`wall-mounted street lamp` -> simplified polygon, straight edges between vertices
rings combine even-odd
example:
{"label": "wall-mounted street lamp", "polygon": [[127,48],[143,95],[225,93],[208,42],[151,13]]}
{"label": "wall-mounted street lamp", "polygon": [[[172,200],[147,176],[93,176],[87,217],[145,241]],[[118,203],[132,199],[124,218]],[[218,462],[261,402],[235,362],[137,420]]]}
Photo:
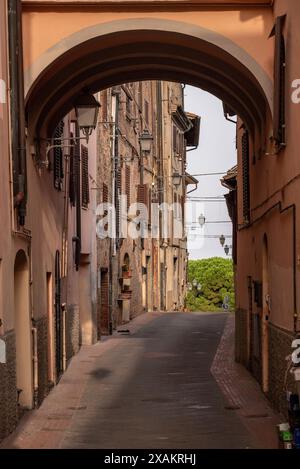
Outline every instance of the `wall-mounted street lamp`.
{"label": "wall-mounted street lamp", "polygon": [[225,239],[226,240],[224,235],[222,234],[219,238],[220,243],[222,247],[223,247],[225,243]]}
{"label": "wall-mounted street lamp", "polygon": [[173,183],[176,187],[180,186],[182,178],[182,175],[177,172],[174,172],[173,175]]}
{"label": "wall-mounted street lamp", "polygon": [[89,137],[94,129],[96,128],[99,109],[100,105],[93,95],[88,93],[83,93],[79,95],[74,104],[75,111],[78,125],[80,130],[84,134],[86,138],[86,142],[88,143]]}
{"label": "wall-mounted street lamp", "polygon": [[139,137],[140,149],[142,153],[149,153],[151,150],[152,143],[153,141],[153,137],[150,133],[148,129],[145,129]]}
{"label": "wall-mounted street lamp", "polygon": [[[85,92],[85,93],[80,94],[74,103],[75,112],[79,129],[84,135],[86,137],[75,137],[77,136],[62,138],[45,138],[38,140],[35,149],[33,149],[32,154],[37,156],[37,164],[41,167],[48,167],[49,164],[48,155],[51,150],[55,148],[70,148],[74,147],[74,142],[85,139],[88,144],[89,137],[94,129],[96,128],[99,109],[100,105],[93,95]],[[39,159],[40,151],[41,141],[46,141],[46,157],[43,161]],[[55,143],[51,142],[55,141]]]}
{"label": "wall-mounted street lamp", "polygon": [[202,214],[198,217],[198,221],[201,228],[204,226],[206,219],[204,215]]}
{"label": "wall-mounted street lamp", "polygon": [[231,248],[232,250],[232,246],[226,245],[225,244],[224,250],[226,255],[228,256],[230,251]]}

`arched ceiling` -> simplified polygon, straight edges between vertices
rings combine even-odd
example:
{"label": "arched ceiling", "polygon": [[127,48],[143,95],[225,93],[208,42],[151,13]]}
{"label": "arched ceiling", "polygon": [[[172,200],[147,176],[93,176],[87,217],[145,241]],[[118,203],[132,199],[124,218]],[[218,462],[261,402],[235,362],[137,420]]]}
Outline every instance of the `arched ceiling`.
{"label": "arched ceiling", "polygon": [[176,81],[197,86],[217,96],[241,117],[252,134],[262,133],[267,119],[271,115],[272,95],[272,83],[255,60],[231,41],[216,34],[198,27],[192,29],[183,23],[174,24],[165,20],[148,20],[130,23],[126,20],[99,28],[93,27],[73,35],[47,52],[25,75],[26,94],[26,106],[29,128],[35,136],[49,136],[60,118],[72,109],[75,98],[84,87],[93,92],[121,83],[152,79]]}

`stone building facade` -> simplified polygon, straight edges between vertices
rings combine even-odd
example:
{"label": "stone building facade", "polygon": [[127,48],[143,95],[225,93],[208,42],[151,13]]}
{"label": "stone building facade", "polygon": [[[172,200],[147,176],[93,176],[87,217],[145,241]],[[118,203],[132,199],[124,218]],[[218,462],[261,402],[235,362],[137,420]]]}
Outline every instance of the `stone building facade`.
{"label": "stone building facade", "polygon": [[[187,247],[184,226],[184,205],[186,194],[186,187],[192,180],[185,177],[186,159],[186,144],[191,145],[191,133],[187,142],[188,131],[196,127],[183,110],[183,89],[181,84],[155,81],[129,83],[99,92],[101,108],[98,126],[98,170],[97,187],[99,204],[108,202],[115,208],[116,230],[115,238],[98,236],[98,336],[109,333],[113,328],[125,323],[144,311],[167,310],[183,310],[184,304],[186,277]],[[144,204],[148,210],[148,218],[143,229],[144,237],[140,237],[134,226],[140,213],[138,204]],[[166,214],[155,217],[154,207],[164,203],[170,207]],[[141,139],[149,134],[151,142],[149,151],[143,153]],[[179,224],[179,236],[174,233],[174,223]],[[125,222],[128,231],[124,233],[119,225]],[[125,211],[121,212],[121,199],[124,195]],[[101,223],[107,212],[103,209],[99,218]],[[197,130],[192,137],[197,140]],[[175,202],[175,214],[172,208]]]}

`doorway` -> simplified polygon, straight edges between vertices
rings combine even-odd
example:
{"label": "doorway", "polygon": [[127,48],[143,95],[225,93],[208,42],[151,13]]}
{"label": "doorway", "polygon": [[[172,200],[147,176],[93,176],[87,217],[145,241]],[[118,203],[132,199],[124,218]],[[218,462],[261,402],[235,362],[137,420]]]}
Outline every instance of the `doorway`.
{"label": "doorway", "polygon": [[100,340],[102,335],[109,335],[109,322],[110,324],[109,317],[109,277],[107,268],[101,268],[100,277],[100,307],[98,319],[98,324],[97,339]]}
{"label": "doorway", "polygon": [[61,283],[60,260],[60,252],[56,250],[55,263],[55,343],[56,347],[55,352],[56,378],[57,382],[60,377],[63,371],[63,321],[61,303]]}
{"label": "doorway", "polygon": [[32,339],[31,328],[29,282],[29,270],[27,258],[24,250],[19,250],[16,256],[14,268],[14,305],[15,323],[16,345],[16,380],[18,396],[18,403],[21,408],[28,409],[32,408],[33,404],[33,380],[32,357]]}
{"label": "doorway", "polygon": [[268,244],[267,237],[268,236],[264,235],[263,242],[263,254],[262,265],[263,271],[262,278],[263,282],[262,291],[263,295],[262,322],[262,384],[263,390],[266,394],[269,390],[269,326],[270,310],[271,306],[270,302],[269,285],[269,271],[268,248]]}
{"label": "doorway", "polygon": [[47,312],[48,334],[48,381],[50,384],[54,384],[54,335],[53,300],[53,291],[52,272],[47,272],[46,275],[47,300]]}

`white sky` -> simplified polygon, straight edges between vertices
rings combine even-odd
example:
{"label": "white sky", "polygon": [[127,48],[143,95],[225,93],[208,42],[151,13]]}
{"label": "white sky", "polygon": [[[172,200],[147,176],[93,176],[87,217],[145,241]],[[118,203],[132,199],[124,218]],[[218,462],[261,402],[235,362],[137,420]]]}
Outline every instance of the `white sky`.
{"label": "white sky", "polygon": [[[200,89],[189,86],[185,87],[185,110],[201,116],[199,147],[195,150],[187,153],[188,166],[187,170],[190,174],[222,172],[227,170],[236,164],[235,133],[235,125],[225,120],[223,113],[222,102],[212,95]],[[189,259],[195,259],[219,256],[226,257],[218,239],[203,238],[199,235],[232,235],[232,223],[207,224],[201,229],[198,223],[196,231],[189,231],[190,235],[195,235],[195,240],[188,238]],[[193,202],[196,204],[197,214],[204,213],[206,221],[229,220],[226,204],[225,201],[211,202]],[[198,189],[189,196],[218,196],[228,192],[220,183],[221,176],[203,176],[199,178]],[[227,237],[225,244],[232,245],[232,238]],[[187,190],[191,190],[194,186],[189,186]]]}

